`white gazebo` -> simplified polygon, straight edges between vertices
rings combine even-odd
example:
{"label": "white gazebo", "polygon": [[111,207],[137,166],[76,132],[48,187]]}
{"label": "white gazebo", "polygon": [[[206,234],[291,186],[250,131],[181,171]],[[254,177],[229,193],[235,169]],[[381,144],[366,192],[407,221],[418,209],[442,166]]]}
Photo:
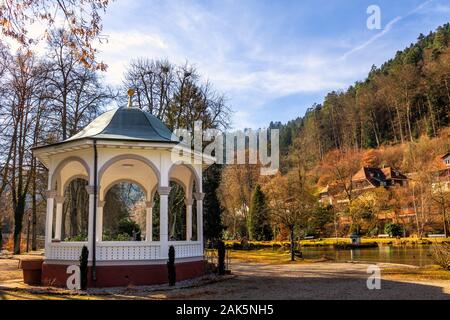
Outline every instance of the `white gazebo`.
{"label": "white gazebo", "polygon": [[[182,162],[174,160],[173,153],[175,147],[180,148],[178,138],[156,117],[137,108],[124,107],[103,113],[76,135],[62,142],[37,147],[33,150],[34,154],[48,169],[48,181],[45,250],[45,259],[42,270],[43,283],[64,286],[68,275],[66,271],[69,265],[77,264],[84,245],[89,249],[89,286],[112,286],[162,283],[167,281],[166,263],[168,258],[168,249],[172,244],[175,248],[177,271],[177,279],[184,279],[201,275],[204,271],[203,250],[203,211],[202,172],[204,155],[184,152],[186,156]],[[141,241],[104,241],[102,237],[105,196],[110,188],[120,182],[128,182],[138,185],[146,196],[146,222],[145,239]],[[65,187],[75,179],[84,179],[88,183],[86,189],[89,195],[89,203],[87,241],[74,242],[61,239],[62,222]],[[186,207],[186,239],[182,241],[171,241],[168,237],[168,201],[171,181],[175,181],[183,187]],[[154,198],[157,192],[160,198],[159,213],[159,237],[157,241],[152,240],[158,236],[152,234],[152,222]],[[193,219],[196,219],[196,235],[193,239]],[[194,200],[196,203],[196,212],[192,212]]]}

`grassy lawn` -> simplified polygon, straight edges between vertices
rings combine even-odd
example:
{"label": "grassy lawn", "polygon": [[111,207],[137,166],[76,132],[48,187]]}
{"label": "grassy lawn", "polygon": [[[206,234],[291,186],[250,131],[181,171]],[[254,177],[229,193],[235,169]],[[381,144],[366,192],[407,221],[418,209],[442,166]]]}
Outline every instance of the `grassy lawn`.
{"label": "grassy lawn", "polygon": [[229,250],[229,257],[234,260],[237,260],[241,262],[255,263],[276,264],[306,263],[319,262],[326,261],[323,259],[302,259],[296,258],[296,261],[290,261],[290,252],[287,250],[278,249],[274,251],[272,251],[265,249],[259,249],[257,250]]}
{"label": "grassy lawn", "polygon": [[428,267],[412,268],[389,268],[383,269],[382,274],[383,276],[387,276],[391,279],[402,280],[419,281],[442,280],[450,281],[450,271],[442,268],[438,266],[426,266]]}
{"label": "grassy lawn", "polygon": [[[379,244],[408,245],[428,244],[439,243],[444,243],[442,242],[450,243],[450,238],[413,238],[409,237],[405,238],[373,238],[363,237],[361,239],[361,243],[371,243],[375,242]],[[318,238],[320,239],[302,240],[300,242],[301,246],[330,246],[336,244],[351,243],[350,238]],[[282,247],[289,248],[291,242],[287,241],[248,241],[246,245],[255,248]],[[239,246],[241,242],[237,240],[229,240],[224,242],[228,248],[233,248],[233,246]]]}

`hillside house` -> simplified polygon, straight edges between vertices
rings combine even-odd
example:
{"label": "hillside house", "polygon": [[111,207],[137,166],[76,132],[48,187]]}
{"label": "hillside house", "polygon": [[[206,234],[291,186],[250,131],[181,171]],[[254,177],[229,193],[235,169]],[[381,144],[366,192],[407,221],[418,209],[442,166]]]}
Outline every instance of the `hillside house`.
{"label": "hillside house", "polygon": [[397,170],[393,169],[392,167],[380,168],[362,167],[352,178],[352,189],[355,191],[363,191],[380,187],[386,187],[386,188],[398,186],[407,186],[408,178]]}

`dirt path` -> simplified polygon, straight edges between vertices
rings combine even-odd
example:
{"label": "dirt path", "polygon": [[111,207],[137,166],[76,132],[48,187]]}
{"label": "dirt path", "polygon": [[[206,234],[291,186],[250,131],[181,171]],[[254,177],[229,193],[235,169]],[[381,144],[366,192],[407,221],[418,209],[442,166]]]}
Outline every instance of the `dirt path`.
{"label": "dirt path", "polygon": [[[203,284],[197,287],[142,292],[139,288],[120,292],[111,290],[111,295],[95,296],[91,298],[109,299],[216,299],[220,300],[233,299],[243,300],[250,299],[450,299],[450,280],[431,280],[401,279],[394,275],[383,276],[383,269],[396,267],[389,264],[378,264],[382,269],[381,290],[368,290],[366,285],[368,264],[336,263],[286,264],[281,265],[239,262],[234,262],[232,266],[233,278],[211,284]],[[0,261],[0,276],[8,278],[8,282],[17,280],[17,260]],[[7,292],[0,292],[7,298]],[[32,298],[39,298],[39,295],[33,295]],[[21,296],[16,290],[15,295]],[[49,296],[41,296],[45,299]],[[68,296],[67,298],[77,298]]]}
{"label": "dirt path", "polygon": [[[233,263],[233,273],[238,276],[231,280],[201,288],[190,289],[183,292],[171,292],[165,297],[173,299],[279,299],[450,299],[450,280],[435,280],[426,282],[395,280],[382,276],[381,290],[368,290],[366,285],[368,264],[328,263],[272,265],[241,263]],[[381,268],[393,266],[380,264]]]}
{"label": "dirt path", "polygon": [[21,280],[22,278],[22,271],[18,269],[19,261],[20,260],[12,259],[0,259],[0,283],[4,283],[6,281],[15,281],[19,279]]}

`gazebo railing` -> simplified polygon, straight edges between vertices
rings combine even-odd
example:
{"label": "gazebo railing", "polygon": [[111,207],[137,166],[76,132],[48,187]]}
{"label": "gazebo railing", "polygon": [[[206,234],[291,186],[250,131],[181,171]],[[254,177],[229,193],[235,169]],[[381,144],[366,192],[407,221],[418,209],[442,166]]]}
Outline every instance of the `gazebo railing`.
{"label": "gazebo railing", "polygon": [[[129,241],[123,242],[109,241],[97,242],[96,253],[96,257],[97,261],[129,261],[152,260],[157,260],[162,259],[161,254],[161,244],[158,242],[151,242]],[[49,244],[46,248],[45,257],[49,260],[74,261],[78,261],[81,254],[82,247],[89,244],[86,242],[56,242]],[[168,246],[173,245],[175,248],[176,258],[199,257],[203,255],[203,251],[202,244],[198,242],[180,241],[169,241]]]}
{"label": "gazebo railing", "polygon": [[151,243],[141,242],[101,242],[97,244],[97,257],[98,261],[124,261],[155,260],[160,259],[160,244],[155,242]]}
{"label": "gazebo railing", "polygon": [[202,244],[198,242],[180,241],[169,241],[169,246],[173,245],[175,249],[175,257],[177,258],[196,257],[203,256],[203,251]]}
{"label": "gazebo railing", "polygon": [[45,255],[46,259],[53,260],[75,261],[79,260],[83,246],[88,246],[87,242],[55,242],[47,245]]}

